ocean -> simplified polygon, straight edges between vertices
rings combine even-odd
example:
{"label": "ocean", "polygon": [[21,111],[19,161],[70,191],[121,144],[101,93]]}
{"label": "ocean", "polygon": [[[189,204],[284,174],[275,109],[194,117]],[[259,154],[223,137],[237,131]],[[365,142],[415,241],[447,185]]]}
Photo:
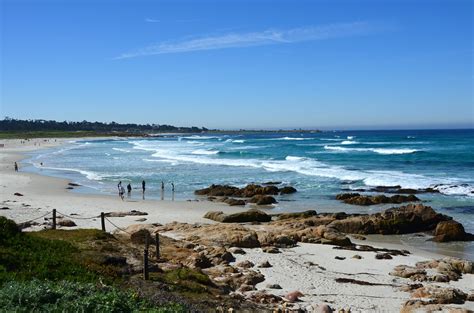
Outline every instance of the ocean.
{"label": "ocean", "polygon": [[[164,198],[180,200],[196,199],[193,191],[214,184],[226,184],[241,186],[251,183],[279,182],[293,186],[299,191],[294,194],[280,197],[277,204],[270,210],[274,213],[312,209],[321,212],[373,213],[395,205],[380,205],[364,207],[344,204],[334,199],[338,193],[381,186],[398,186],[415,189],[432,188],[440,192],[416,194],[423,202],[463,223],[467,231],[474,232],[474,130],[466,130],[333,131],[329,132],[288,132],[169,135],[154,137],[71,141],[67,146],[35,152],[27,162],[31,165],[26,169],[47,175],[65,177],[84,185],[78,192],[116,194],[116,184],[121,180],[124,185],[131,183],[134,189],[140,189],[142,180],[146,181],[148,198],[161,199],[161,181],[165,184]],[[171,194],[171,183],[175,185],[175,194]],[[139,196],[139,191],[133,191],[132,196]]]}

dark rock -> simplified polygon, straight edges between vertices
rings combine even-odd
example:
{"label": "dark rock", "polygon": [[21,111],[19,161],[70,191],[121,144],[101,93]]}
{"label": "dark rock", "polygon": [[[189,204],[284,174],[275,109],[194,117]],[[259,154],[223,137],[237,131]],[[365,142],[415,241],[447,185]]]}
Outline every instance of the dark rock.
{"label": "dark rock", "polygon": [[146,229],[142,228],[135,231],[131,232],[130,237],[131,242],[134,244],[145,244],[147,237],[150,244],[154,239],[153,237],[152,239],[151,233]]}
{"label": "dark rock", "polygon": [[194,191],[196,195],[204,195],[216,197],[221,196],[236,196],[239,192],[239,188],[231,186],[225,185],[214,185],[214,184],[210,186],[210,187]]}
{"label": "dark rock", "polygon": [[340,260],[344,260],[347,258],[344,257],[336,256],[335,259]]}
{"label": "dark rock", "polygon": [[16,196],[23,196],[23,194],[17,192],[13,194]]}
{"label": "dark rock", "polygon": [[269,268],[273,266],[268,262],[268,261],[267,259],[266,261],[264,261],[257,265],[258,268]]}
{"label": "dark rock", "polygon": [[289,219],[298,218],[306,218],[317,215],[317,212],[314,210],[308,210],[308,211],[292,213],[284,213],[277,215],[277,220]]}
{"label": "dark rock", "polygon": [[227,198],[227,199],[223,201],[225,203],[231,206],[245,206],[246,202],[244,200],[240,199],[231,198]]}
{"label": "dark rock", "polygon": [[224,223],[235,223],[258,222],[268,222],[271,220],[271,216],[259,210],[252,209],[247,211],[231,214],[226,214],[221,211],[212,211],[205,213],[204,217],[212,220]]}
{"label": "dark rock", "polygon": [[198,253],[191,256],[187,265],[188,265],[193,268],[199,268],[203,269],[208,268],[213,266],[212,262],[210,260],[207,256],[202,253]]}
{"label": "dark rock", "polygon": [[105,258],[103,264],[106,265],[125,266],[127,265],[126,258],[127,257],[119,256],[112,256],[108,255],[110,256],[105,256]]}
{"label": "dark rock", "polygon": [[236,264],[237,267],[245,268],[249,268],[254,267],[254,263],[250,262],[252,261],[245,260],[237,263]]}
{"label": "dark rock", "polygon": [[228,249],[228,251],[234,254],[246,254],[246,253],[243,249],[236,247],[232,247]]}
{"label": "dark rock", "polygon": [[360,194],[358,193],[342,193],[344,194],[340,194],[336,195],[336,200],[342,200],[342,201],[356,197],[360,196]]}
{"label": "dark rock", "polygon": [[107,217],[117,217],[134,216],[142,216],[147,215],[149,214],[145,212],[135,211],[137,210],[132,210],[128,212],[110,212],[103,214]]}
{"label": "dark rock", "polygon": [[0,210],[9,210],[9,208],[7,207],[4,207],[0,208]]}
{"label": "dark rock", "polygon": [[439,223],[436,227],[434,235],[435,237],[431,240],[438,242],[461,241],[474,241],[474,235],[469,233],[465,232],[463,225],[453,220],[448,221],[443,221]]}
{"label": "dark rock", "polygon": [[69,219],[59,219],[57,222],[57,223],[59,226],[68,227],[72,227],[77,226],[75,222]]}
{"label": "dark rock", "polygon": [[271,181],[263,183],[263,185],[278,185],[282,183],[281,181]]}
{"label": "dark rock", "polygon": [[294,187],[288,186],[286,186],[279,189],[280,194],[289,194],[296,193],[297,191]]}
{"label": "dark rock", "polygon": [[242,284],[238,290],[238,291],[243,293],[244,292],[252,291],[256,289],[254,286],[246,284]]}
{"label": "dark rock", "polygon": [[379,253],[377,254],[376,254],[375,258],[378,259],[392,259],[392,256],[388,253]]}
{"label": "dark rock", "polygon": [[254,195],[249,201],[249,202],[254,203],[258,205],[268,205],[272,204],[277,203],[276,199],[274,197],[265,195]]}
{"label": "dark rock", "polygon": [[275,254],[280,253],[280,250],[278,248],[270,246],[265,246],[267,247],[263,247],[262,250],[263,252],[268,253]]}
{"label": "dark rock", "polygon": [[68,183],[69,186],[75,187],[82,186],[80,184],[74,183]]}
{"label": "dark rock", "polygon": [[336,200],[342,200],[344,203],[358,205],[364,205],[362,206],[370,205],[392,203],[398,204],[400,203],[407,202],[420,201],[416,196],[412,195],[394,195],[390,197],[383,195],[366,196],[355,193],[347,193],[343,194],[336,195]]}
{"label": "dark rock", "polygon": [[271,289],[282,289],[282,287],[278,284],[268,284],[267,283],[266,288]]}

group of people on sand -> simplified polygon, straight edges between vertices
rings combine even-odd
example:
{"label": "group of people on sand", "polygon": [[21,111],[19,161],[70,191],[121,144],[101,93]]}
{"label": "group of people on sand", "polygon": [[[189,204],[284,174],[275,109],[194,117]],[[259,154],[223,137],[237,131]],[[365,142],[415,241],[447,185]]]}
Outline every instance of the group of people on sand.
{"label": "group of people on sand", "polygon": [[[122,184],[122,181],[119,181],[118,185],[117,185],[119,196],[122,200],[124,200],[125,194],[125,189]],[[145,197],[146,184],[145,180],[142,180],[142,192],[143,200]],[[132,187],[130,183],[128,183],[127,187],[126,185],[127,191],[127,195],[130,199],[131,195]],[[161,183],[161,189],[162,193],[163,193],[165,189],[165,185],[163,181]],[[175,186],[173,182],[171,182],[172,191],[174,194],[175,190]]]}

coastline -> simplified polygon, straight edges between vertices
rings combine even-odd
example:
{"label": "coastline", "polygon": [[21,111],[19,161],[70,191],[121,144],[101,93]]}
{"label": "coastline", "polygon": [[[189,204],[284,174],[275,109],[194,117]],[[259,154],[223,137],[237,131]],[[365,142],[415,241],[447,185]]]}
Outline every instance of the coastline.
{"label": "coastline", "polygon": [[[358,260],[353,259],[354,251],[334,250],[332,246],[302,243],[295,248],[283,249],[281,254],[266,254],[257,249],[245,249],[246,255],[235,255],[237,262],[247,260],[257,264],[267,259],[274,267],[259,270],[266,276],[266,280],[255,287],[259,290],[265,290],[267,284],[278,283],[284,288],[273,293],[281,295],[296,290],[301,291],[305,296],[301,305],[306,305],[316,302],[325,302],[340,308],[351,307],[353,311],[379,311],[384,307],[388,311],[399,310],[405,301],[411,299],[409,294],[389,286],[395,277],[388,275],[395,265],[404,264],[412,266],[418,262],[433,259],[443,259],[443,255],[405,246],[391,236],[384,236],[382,241],[374,236],[367,236],[367,240],[362,241],[352,238],[353,243],[393,249],[406,249],[412,253],[406,256],[397,256],[390,260],[375,260],[371,252],[361,252],[362,259]],[[67,187],[70,180],[21,171],[21,161],[26,158],[25,153],[39,149],[56,147],[76,138],[58,139],[48,142],[40,138],[31,140],[22,145],[19,140],[4,140],[6,146],[0,149],[0,174],[3,179],[0,185],[1,205],[10,209],[0,210],[0,214],[19,223],[44,215],[55,208],[60,214],[74,215],[78,218],[97,217],[103,212],[122,212],[134,210],[149,213],[145,216],[110,217],[111,221],[121,229],[133,224],[170,223],[175,221],[192,224],[212,224],[216,222],[202,218],[207,211],[222,211],[229,213],[245,211],[246,208],[230,206],[208,201],[141,200],[135,191],[132,198],[123,201],[117,196],[71,192]],[[373,282],[386,284],[386,286],[365,286],[346,284],[342,287],[334,280],[342,274],[346,276]],[[474,274],[465,274],[458,282],[450,282],[447,286],[459,288],[469,292],[474,284]],[[100,228],[100,218],[74,220],[77,224],[76,228]],[[311,262],[325,268],[324,273],[317,269],[309,269],[307,262]],[[463,306],[455,306],[474,310],[474,302],[466,302]],[[13,165],[15,161],[20,163],[20,172],[14,172]],[[114,226],[107,222],[106,231],[116,231]],[[45,226],[35,226],[28,230],[39,230]],[[335,261],[335,256],[343,256],[345,260]],[[384,296],[390,292],[389,300]],[[24,196],[15,196],[14,193],[19,193]]]}

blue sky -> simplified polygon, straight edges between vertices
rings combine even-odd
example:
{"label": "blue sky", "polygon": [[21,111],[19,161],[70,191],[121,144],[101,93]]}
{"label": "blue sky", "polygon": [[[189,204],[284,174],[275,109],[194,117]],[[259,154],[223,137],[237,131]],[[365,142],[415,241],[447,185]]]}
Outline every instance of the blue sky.
{"label": "blue sky", "polygon": [[427,128],[474,127],[473,78],[473,1],[451,0],[309,1],[116,1],[109,0],[84,1],[1,0],[1,115],[17,118],[40,118],[62,120],[91,120],[204,126],[214,128],[292,128],[297,127],[331,129],[342,128]]}

